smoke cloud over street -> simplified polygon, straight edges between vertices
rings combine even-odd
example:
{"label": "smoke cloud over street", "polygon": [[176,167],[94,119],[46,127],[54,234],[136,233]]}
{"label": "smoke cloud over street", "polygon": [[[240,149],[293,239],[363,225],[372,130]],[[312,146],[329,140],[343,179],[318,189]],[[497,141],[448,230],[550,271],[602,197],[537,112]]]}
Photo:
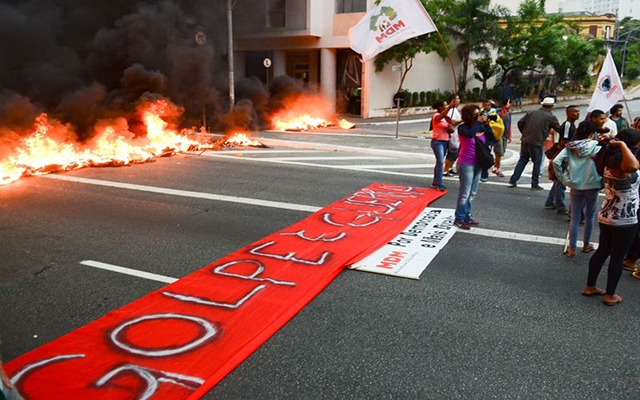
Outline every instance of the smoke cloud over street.
{"label": "smoke cloud over street", "polygon": [[[86,139],[95,123],[101,119],[131,116],[138,103],[146,97],[164,97],[184,108],[183,123],[196,125],[202,122],[203,106],[209,115],[218,115],[226,105],[226,2],[203,0],[165,0],[158,2],[119,0],[104,2],[80,0],[38,0],[16,1],[9,0],[0,4],[0,29],[3,39],[0,44],[0,135],[4,136],[30,126],[41,111],[66,124],[70,124],[80,140]],[[198,43],[195,38],[199,31],[205,34],[206,41]]]}

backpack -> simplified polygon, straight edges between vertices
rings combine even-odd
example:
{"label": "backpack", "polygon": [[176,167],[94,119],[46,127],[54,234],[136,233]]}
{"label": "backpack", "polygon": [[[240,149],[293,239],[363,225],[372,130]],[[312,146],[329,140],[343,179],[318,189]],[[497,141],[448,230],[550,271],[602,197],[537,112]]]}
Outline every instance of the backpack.
{"label": "backpack", "polygon": [[487,170],[494,165],[494,158],[489,147],[482,142],[478,137],[475,137],[475,151],[476,159],[479,165],[483,170]]}
{"label": "backpack", "polygon": [[500,140],[505,130],[505,126],[504,123],[500,117],[498,116],[496,120],[497,121],[489,120],[489,124],[494,134],[495,140],[496,142]]}

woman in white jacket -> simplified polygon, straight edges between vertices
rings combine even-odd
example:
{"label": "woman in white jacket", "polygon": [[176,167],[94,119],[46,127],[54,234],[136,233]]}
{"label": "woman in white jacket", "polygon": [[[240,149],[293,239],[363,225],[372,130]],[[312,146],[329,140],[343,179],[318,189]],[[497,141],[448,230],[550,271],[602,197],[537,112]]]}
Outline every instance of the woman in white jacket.
{"label": "woman in white jacket", "polygon": [[574,257],[577,243],[577,238],[582,209],[585,208],[585,225],[583,235],[583,243],[582,252],[587,253],[594,249],[590,242],[595,222],[596,208],[599,191],[602,187],[602,177],[598,174],[593,156],[601,149],[595,137],[598,127],[591,122],[585,121],[580,123],[572,140],[553,160],[554,169],[558,178],[566,186],[570,188],[570,201],[571,219],[569,233],[569,247],[566,253],[569,257]]}

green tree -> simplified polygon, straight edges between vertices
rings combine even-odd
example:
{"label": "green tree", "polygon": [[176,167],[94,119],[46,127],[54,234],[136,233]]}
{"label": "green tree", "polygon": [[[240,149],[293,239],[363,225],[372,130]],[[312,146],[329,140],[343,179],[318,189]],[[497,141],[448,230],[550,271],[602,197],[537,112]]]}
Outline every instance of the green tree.
{"label": "green tree", "polygon": [[544,14],[544,2],[536,0],[526,0],[521,4],[517,16],[508,19],[499,41],[500,53],[496,61],[501,67],[503,74],[503,79],[513,71],[528,71],[541,73],[546,70],[554,73],[550,83],[551,87],[569,80],[572,86],[578,87],[584,76],[589,74],[589,66],[596,58],[601,41],[589,41],[582,38],[577,34],[578,28],[564,20],[561,14],[548,15]]}
{"label": "green tree", "polygon": [[459,87],[461,91],[466,90],[470,60],[472,54],[477,54],[482,58],[489,57],[500,31],[498,23],[501,17],[508,15],[508,11],[502,6],[491,7],[491,0],[458,0],[453,2],[453,13],[447,22],[447,31],[456,43],[455,48],[461,62],[461,72],[459,78]]}
{"label": "green tree", "polygon": [[478,80],[482,82],[482,87],[480,96],[483,98],[487,97],[487,81],[497,74],[498,70],[497,65],[493,63],[492,59],[489,57],[482,58],[473,60],[473,63],[475,70],[473,77]]}

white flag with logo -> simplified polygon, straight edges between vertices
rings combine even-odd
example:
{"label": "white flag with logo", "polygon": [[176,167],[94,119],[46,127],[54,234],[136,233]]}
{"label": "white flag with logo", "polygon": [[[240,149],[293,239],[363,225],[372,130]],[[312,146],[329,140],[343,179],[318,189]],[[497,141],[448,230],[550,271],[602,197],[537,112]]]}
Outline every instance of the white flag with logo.
{"label": "white flag with logo", "polygon": [[382,0],[378,6],[369,12],[354,26],[349,30],[348,35],[351,49],[362,55],[363,61],[368,61],[381,52],[408,39],[438,30],[419,0]]}
{"label": "white flag with logo", "polygon": [[610,51],[608,51],[597,79],[597,83],[590,103],[588,108],[587,113],[597,109],[607,112],[620,100],[624,98],[624,92],[623,87]]}

